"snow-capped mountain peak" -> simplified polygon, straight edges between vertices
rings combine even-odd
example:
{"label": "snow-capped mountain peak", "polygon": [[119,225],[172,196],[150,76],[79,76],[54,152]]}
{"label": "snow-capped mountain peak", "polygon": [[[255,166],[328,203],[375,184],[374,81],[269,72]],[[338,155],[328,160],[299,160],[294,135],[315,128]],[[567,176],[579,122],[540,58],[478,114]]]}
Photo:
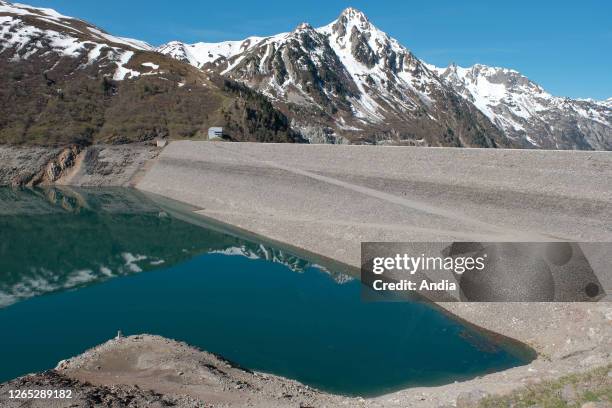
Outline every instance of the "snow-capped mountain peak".
{"label": "snow-capped mountain peak", "polygon": [[[407,49],[374,25],[363,12],[348,7],[331,23],[316,29],[304,22],[291,32],[265,37],[253,37],[240,41],[231,41],[213,44],[207,43],[186,44],[174,42],[162,46],[157,50],[205,70],[211,69],[258,90],[270,98],[290,115],[294,110],[301,113],[293,118],[294,124],[313,141],[343,141],[346,134],[351,139],[363,137],[367,142],[390,139],[406,139],[409,144],[439,144],[438,134],[448,133],[447,123],[457,123],[473,116],[471,125],[465,124],[465,132],[443,136],[458,145],[469,144],[475,136],[484,145],[495,145],[492,139],[499,138],[499,134],[486,119],[459,98],[450,98],[451,91],[441,80]],[[450,117],[465,111],[462,117]],[[428,131],[436,136],[424,135]],[[395,123],[391,129],[388,123]]]}
{"label": "snow-capped mountain peak", "polygon": [[314,29],[310,24],[306,22],[303,22],[299,24],[294,31],[305,31],[314,30]]}
{"label": "snow-capped mountain peak", "polygon": [[353,18],[357,18],[361,20],[368,20],[367,16],[361,11],[353,7],[348,7],[343,10],[340,14],[341,17]]}
{"label": "snow-capped mountain peak", "polygon": [[345,24],[349,22],[352,22],[357,25],[361,26],[362,29],[370,29],[370,21],[366,15],[361,11],[352,7],[348,7],[341,12],[337,21],[341,23]]}
{"label": "snow-capped mountain peak", "polygon": [[382,56],[385,48],[391,49],[394,51],[402,51],[407,52],[407,50],[381,30],[374,26],[363,12],[353,8],[346,8],[336,20],[325,26],[318,29],[318,31],[330,37],[330,43],[337,49],[350,49],[360,63],[371,67],[376,62],[377,58]]}

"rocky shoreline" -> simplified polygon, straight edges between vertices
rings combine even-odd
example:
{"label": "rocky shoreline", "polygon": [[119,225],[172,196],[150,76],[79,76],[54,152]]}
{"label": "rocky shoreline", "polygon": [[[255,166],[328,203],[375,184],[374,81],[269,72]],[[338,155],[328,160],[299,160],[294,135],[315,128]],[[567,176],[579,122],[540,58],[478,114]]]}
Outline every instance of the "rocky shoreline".
{"label": "rocky shoreline", "polygon": [[297,382],[280,377],[244,369],[218,356],[166,338],[150,335],[139,335],[126,337],[118,337],[70,359],[61,361],[55,369],[44,373],[21,377],[0,386],[0,406],[19,407],[24,402],[8,401],[7,394],[8,389],[44,389],[48,387],[74,390],[73,401],[34,401],[33,407],[103,406],[134,407],[257,407],[262,408],[340,406],[354,406],[354,399],[325,394]]}
{"label": "rocky shoreline", "polygon": [[[413,388],[374,398],[347,397],[325,393],[292,380],[243,368],[214,354],[199,350],[187,344],[152,335],[136,335],[127,337],[118,337],[93,348],[78,356],[59,362],[56,368],[42,373],[27,375],[0,385],[0,405],[9,408],[23,407],[23,400],[9,398],[10,390],[72,390],[71,399],[35,399],[28,402],[28,407],[186,407],[246,407],[269,408],[292,407],[369,407],[373,408],[396,407],[502,407],[509,406],[503,396],[532,392],[535,387],[552,384],[560,378],[579,376],[586,378],[569,390],[567,386],[558,388],[558,397],[570,406],[579,398],[577,389],[587,393],[590,386],[588,373],[594,370],[610,370],[609,357],[602,354],[602,349],[596,346],[598,352],[587,357],[583,352],[570,353],[560,359],[541,356],[532,364],[464,382],[435,387]],[[593,386],[603,387],[604,392],[612,389],[612,374],[593,381]],[[584,405],[590,407],[609,407],[610,401],[603,399],[600,405]],[[593,358],[599,352],[600,358]]]}
{"label": "rocky shoreline", "polygon": [[138,177],[141,171],[146,168],[148,162],[156,157],[162,149],[149,144],[140,143],[125,145],[93,145],[85,147],[74,145],[63,147],[48,147],[0,145],[0,186],[41,186],[54,184],[61,185],[86,186],[130,186]]}

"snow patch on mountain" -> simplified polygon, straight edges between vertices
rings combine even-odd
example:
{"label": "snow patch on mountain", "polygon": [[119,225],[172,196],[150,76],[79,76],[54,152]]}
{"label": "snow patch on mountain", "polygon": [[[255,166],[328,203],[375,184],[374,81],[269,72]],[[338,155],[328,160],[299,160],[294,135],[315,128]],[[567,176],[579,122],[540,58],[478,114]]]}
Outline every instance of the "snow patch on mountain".
{"label": "snow patch on mountain", "polygon": [[40,8],[18,3],[9,3],[4,1],[0,1],[0,13],[10,13],[20,15],[34,15],[41,18],[51,21],[60,22],[64,19],[74,19],[74,18],[60,14],[60,13],[53,9],[47,8]]}
{"label": "snow patch on mountain", "polygon": [[151,62],[146,62],[141,64],[141,65],[152,69],[154,70],[158,70],[159,69],[159,65],[156,64]]}
{"label": "snow patch on mountain", "polygon": [[602,101],[598,101],[591,99],[587,99],[585,100],[599,105],[607,108],[612,109],[612,97]]}
{"label": "snow patch on mountain", "polygon": [[[0,53],[9,48],[16,50],[11,60],[17,61],[22,59],[26,60],[38,51],[41,46],[41,38],[45,38],[49,46],[56,52],[64,56],[71,57],[76,57],[84,48],[85,43],[80,41],[73,37],[51,30],[42,30],[35,27],[24,24],[20,19],[9,16],[0,16],[0,36],[4,39],[0,44]],[[30,44],[35,46],[26,49]],[[26,52],[19,53],[23,50]]]}
{"label": "snow patch on mountain", "polygon": [[87,23],[81,20],[71,17],[63,15],[52,9],[46,8],[40,8],[17,3],[11,3],[0,1],[0,14],[7,14],[19,17],[27,16],[57,26],[61,28],[70,30],[76,33],[94,37],[96,39],[103,41],[107,41],[111,43],[123,45],[140,50],[152,50],[155,48],[143,41],[122,37],[110,35],[97,28],[91,26]]}
{"label": "snow patch on mountain", "polygon": [[567,138],[577,138],[576,142],[588,144],[592,148],[604,148],[612,143],[612,128],[610,104],[588,100],[575,100],[554,96],[547,92],[540,86],[515,70],[478,64],[465,68],[453,64],[443,69],[429,64],[430,69],[434,71],[456,91],[463,97],[471,102],[511,138],[527,140],[534,147],[560,148],[560,143],[572,143]]}
{"label": "snow patch on mountain", "polygon": [[[430,65],[428,66],[464,97],[473,103],[482,112],[498,126],[505,130],[525,130],[521,119],[527,119],[539,111],[545,109],[544,102],[553,97],[540,87],[516,71],[508,69],[488,66],[478,64],[468,68],[464,68],[453,64],[446,68],[440,68]],[[501,105],[508,108],[509,115],[504,111],[500,112],[497,108]]]}
{"label": "snow patch on mountain", "polygon": [[193,44],[186,44],[176,41],[170,42],[157,48],[158,52],[169,55],[176,59],[185,61],[194,66],[200,68],[206,64],[214,62],[220,59],[228,59],[249,49],[265,39],[264,37],[250,37],[246,39],[238,41],[229,41],[217,43],[209,43],[201,42]]}
{"label": "snow patch on mountain", "polygon": [[11,61],[27,60],[35,56],[41,57],[51,51],[62,57],[77,58],[86,57],[87,61],[82,66],[89,66],[104,58],[108,64],[116,64],[116,70],[112,78],[119,80],[140,75],[137,71],[125,67],[137,50],[154,50],[150,45],[142,41],[111,35],[83,21],[63,15],[51,9],[34,7],[20,4],[16,4],[0,1],[0,52],[12,52]]}
{"label": "snow patch on mountain", "polygon": [[47,52],[47,46],[54,52],[64,57],[77,58],[83,55],[87,55],[87,65],[92,64],[101,58],[103,50],[106,50],[105,56],[112,62],[118,65],[113,79],[123,80],[127,75],[137,76],[138,72],[128,69],[124,65],[128,63],[134,52],[111,46],[104,43],[97,43],[90,41],[82,41],[75,37],[52,30],[43,30],[36,27],[24,24],[24,22],[17,18],[2,16],[0,20],[0,37],[5,38],[0,44],[0,53],[10,49],[13,53],[11,61],[27,60],[36,54],[42,55]]}
{"label": "snow patch on mountain", "polygon": [[151,51],[155,48],[143,41],[133,39],[124,37],[114,36],[104,32],[96,28],[92,27],[87,27],[88,31],[96,37],[101,40],[105,40],[111,43],[123,45],[132,48],[139,50]]}
{"label": "snow patch on mountain", "polygon": [[140,75],[140,72],[125,67],[125,66],[133,56],[134,52],[133,51],[126,51],[121,54],[120,59],[116,62],[117,68],[113,77],[114,80],[122,80],[128,77],[136,77]]}

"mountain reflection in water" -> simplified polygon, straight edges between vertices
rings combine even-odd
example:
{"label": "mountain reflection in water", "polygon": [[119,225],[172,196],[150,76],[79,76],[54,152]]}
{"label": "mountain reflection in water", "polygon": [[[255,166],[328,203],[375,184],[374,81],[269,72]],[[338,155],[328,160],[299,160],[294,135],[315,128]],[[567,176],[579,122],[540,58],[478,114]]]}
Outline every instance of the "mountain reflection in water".
{"label": "mountain reflection in water", "polygon": [[[213,253],[244,256],[254,259],[264,259],[283,264],[299,273],[312,265],[308,262],[278,249],[254,243],[211,229],[203,228],[177,218],[138,191],[124,188],[108,189],[78,189],[66,188],[22,189],[0,188],[0,308],[34,296],[90,285],[116,277],[168,267],[202,254]],[[336,272],[333,277],[340,283],[352,278]]]}

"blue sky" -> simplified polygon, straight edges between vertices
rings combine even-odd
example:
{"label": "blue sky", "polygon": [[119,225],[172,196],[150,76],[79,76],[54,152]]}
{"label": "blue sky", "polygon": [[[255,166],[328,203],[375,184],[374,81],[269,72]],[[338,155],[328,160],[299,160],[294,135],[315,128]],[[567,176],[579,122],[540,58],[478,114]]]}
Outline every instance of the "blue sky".
{"label": "blue sky", "polygon": [[612,0],[557,1],[541,0],[470,1],[466,0],[406,1],[319,0],[217,1],[176,0],[172,1],[134,0],[106,0],[102,2],[71,0],[19,0],[24,3],[56,9],[65,14],[88,20],[114,34],[142,39],[156,45],[173,40],[189,42],[239,39],[252,35],[268,35],[291,30],[304,20],[315,26],[324,25],[335,19],[342,9],[351,6],[362,10],[376,26],[392,36],[426,62],[444,66],[452,62],[464,66],[476,63],[513,68],[528,76],[554,95],[601,99],[612,97]]}

